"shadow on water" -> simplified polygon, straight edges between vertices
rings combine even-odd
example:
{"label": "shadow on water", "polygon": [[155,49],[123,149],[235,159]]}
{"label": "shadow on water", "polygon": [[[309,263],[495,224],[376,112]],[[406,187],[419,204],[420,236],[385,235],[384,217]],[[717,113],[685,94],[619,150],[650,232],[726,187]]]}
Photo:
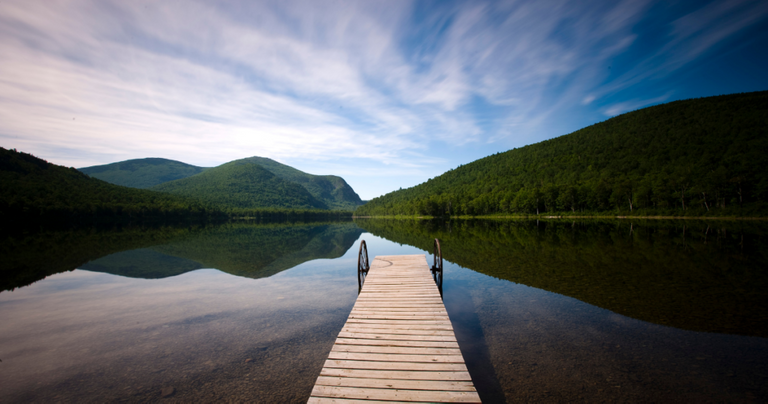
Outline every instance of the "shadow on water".
{"label": "shadow on water", "polygon": [[451,322],[454,326],[454,330],[458,343],[474,384],[482,401],[488,403],[504,402],[504,392],[498,380],[495,370],[492,366],[487,366],[491,361],[490,353],[485,341],[481,324],[469,290],[464,286],[454,283],[448,280],[444,302],[446,309],[450,314]]}

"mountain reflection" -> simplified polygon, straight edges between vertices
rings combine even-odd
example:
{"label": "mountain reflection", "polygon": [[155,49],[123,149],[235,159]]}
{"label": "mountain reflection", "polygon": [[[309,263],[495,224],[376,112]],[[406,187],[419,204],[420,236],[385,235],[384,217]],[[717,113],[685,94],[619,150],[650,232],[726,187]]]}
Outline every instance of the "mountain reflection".
{"label": "mountain reflection", "polygon": [[443,258],[469,269],[498,278],[565,295],[626,316],[658,324],[689,330],[768,337],[768,272],[768,227],[750,222],[616,221],[539,221],[484,220],[432,221],[367,219],[355,221],[359,226],[375,235],[430,251],[434,237],[441,239]]}
{"label": "mountain reflection", "polygon": [[10,290],[27,285],[50,275],[78,268],[136,278],[158,279],[178,275],[201,268],[215,268],[234,275],[255,278],[267,277],[313,259],[341,257],[363,231],[353,223],[260,224],[231,223],[219,226],[179,228],[170,227],[154,228],[131,228],[110,230],[96,229],[76,229],[65,231],[45,231],[24,235],[5,235],[0,250],[4,258],[0,266],[0,290]]}
{"label": "mountain reflection", "polygon": [[122,252],[98,259],[81,266],[82,269],[138,278],[162,278],[176,275],[200,268],[214,268],[233,275],[254,278],[267,277],[311,260],[323,258],[337,258],[344,254],[363,231],[351,222],[339,224],[279,225],[258,226],[241,224],[230,224],[203,230],[171,242],[144,249]]}

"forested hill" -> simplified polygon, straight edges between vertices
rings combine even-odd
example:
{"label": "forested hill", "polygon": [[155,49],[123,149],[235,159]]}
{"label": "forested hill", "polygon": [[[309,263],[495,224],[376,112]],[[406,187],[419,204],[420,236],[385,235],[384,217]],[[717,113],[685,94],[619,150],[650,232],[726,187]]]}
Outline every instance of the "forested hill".
{"label": "forested hill", "polygon": [[258,164],[245,160],[238,160],[209,169],[199,174],[189,177],[164,183],[150,188],[153,190],[186,196],[214,205],[226,206],[233,212],[264,208],[313,209],[328,209],[327,205],[314,197],[303,187],[297,183],[280,178]]}
{"label": "forested hill", "polygon": [[29,154],[0,148],[0,222],[5,224],[14,223],[55,223],[148,220],[155,219],[160,220],[185,219],[205,217],[221,217],[226,215],[220,209],[204,205],[197,201],[178,196],[114,185],[95,178],[91,178],[75,169],[52,164]]}
{"label": "forested hill", "polygon": [[[277,201],[270,207],[291,207],[296,208],[309,206],[316,208],[321,206],[325,209],[352,211],[363,202],[353,189],[341,177],[330,175],[312,175],[270,159],[261,157],[251,157],[227,163],[241,163],[257,164],[281,179],[298,184],[306,189],[320,204],[303,202],[299,204]],[[114,184],[138,188],[149,188],[172,181],[190,177],[201,173],[209,169],[171,160],[159,158],[147,158],[143,159],[135,159],[104,165],[81,168],[81,172]],[[295,195],[286,195],[290,199],[295,200]],[[264,207],[260,203],[253,206]],[[240,184],[245,188],[251,185]]]}
{"label": "forested hill", "polygon": [[332,209],[347,210],[351,211],[363,203],[358,195],[346,182],[343,178],[332,175],[314,175],[306,173],[292,167],[277,162],[268,158],[260,157],[252,157],[237,161],[246,161],[258,164],[274,174],[284,179],[298,183],[308,190],[314,197],[323,202]]}
{"label": "forested hill", "polygon": [[375,199],[357,209],[355,215],[472,215],[495,214],[580,213],[701,215],[768,216],[768,92],[764,91],[671,102],[627,113],[557,138],[487,157],[459,167],[412,188],[396,191]]}
{"label": "forested hill", "polygon": [[110,183],[129,187],[146,189],[162,183],[195,175],[206,170],[207,168],[186,164],[178,161],[160,158],[145,158],[143,159],[135,159],[103,165],[80,168],[79,171]]}

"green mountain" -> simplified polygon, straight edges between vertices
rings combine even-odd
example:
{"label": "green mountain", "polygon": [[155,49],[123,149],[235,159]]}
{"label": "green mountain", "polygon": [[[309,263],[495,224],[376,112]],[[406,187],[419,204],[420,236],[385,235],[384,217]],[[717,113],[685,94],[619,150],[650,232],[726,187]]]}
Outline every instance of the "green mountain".
{"label": "green mountain", "polygon": [[[259,165],[280,179],[301,185],[316,201],[307,200],[306,195],[299,197],[295,187],[279,185],[290,192],[287,196],[289,200],[281,202],[279,197],[260,195],[258,203],[245,203],[242,196],[235,198],[239,201],[235,205],[241,207],[251,207],[314,208],[351,211],[363,203],[357,194],[341,177],[330,175],[321,176],[309,174],[267,158],[259,157],[253,157],[235,161],[225,164],[227,170],[232,168],[226,165],[234,163]],[[172,160],[155,158],[129,160],[105,165],[80,168],[81,172],[114,184],[137,188],[151,188],[172,181],[191,177],[210,169],[195,166]],[[272,183],[254,189],[255,184],[239,186],[232,184],[238,193],[244,187],[263,193],[272,194],[264,188],[282,182],[272,179]],[[257,178],[271,180],[269,176],[254,172],[252,176],[240,177],[252,183]],[[176,184],[166,189],[174,189],[173,193],[183,193],[179,188],[187,188],[188,183]],[[193,180],[195,188],[207,180]],[[204,178],[220,178],[221,172],[213,176]],[[207,190],[203,194],[219,191]],[[223,203],[232,204],[231,199]],[[271,205],[264,205],[268,200]]]}
{"label": "green mountain", "polygon": [[249,161],[260,165],[274,174],[284,179],[298,183],[308,190],[315,198],[321,201],[334,210],[353,210],[363,202],[358,195],[346,182],[343,178],[331,175],[314,175],[306,173],[294,168],[277,162],[268,158],[258,157],[252,157],[241,160]]}
{"label": "green mountain", "polygon": [[112,184],[144,189],[166,182],[191,176],[207,170],[207,168],[194,166],[177,161],[160,158],[145,158],[124,161],[110,164],[80,168],[79,171]]}
{"label": "green mountain", "polygon": [[176,194],[197,199],[207,203],[231,208],[233,211],[264,208],[313,209],[328,209],[327,205],[313,196],[303,187],[296,183],[277,176],[260,165],[246,159],[234,161],[212,168],[193,176],[168,182],[154,186],[152,190]]}
{"label": "green mountain", "polygon": [[42,223],[107,221],[112,222],[123,220],[152,220],[187,219],[192,217],[217,216],[224,215],[220,210],[208,207],[194,200],[174,195],[113,185],[98,179],[91,178],[75,169],[52,164],[26,153],[0,148],[0,221],[7,223]]}
{"label": "green mountain", "polygon": [[396,191],[374,199],[356,210],[355,215],[457,215],[566,213],[570,214],[608,212],[615,214],[697,216],[707,215],[760,216],[768,214],[768,131],[768,91],[671,102],[627,113],[564,136],[490,156],[459,167],[412,188]]}
{"label": "green mountain", "polygon": [[622,315],[657,324],[696,331],[750,335],[764,338],[768,336],[768,272],[761,269],[768,267],[768,229],[765,225],[747,221],[635,221],[505,220],[462,220],[442,221],[365,219],[354,222],[373,235],[432,252],[434,239],[439,238],[444,259],[486,275],[568,296]]}

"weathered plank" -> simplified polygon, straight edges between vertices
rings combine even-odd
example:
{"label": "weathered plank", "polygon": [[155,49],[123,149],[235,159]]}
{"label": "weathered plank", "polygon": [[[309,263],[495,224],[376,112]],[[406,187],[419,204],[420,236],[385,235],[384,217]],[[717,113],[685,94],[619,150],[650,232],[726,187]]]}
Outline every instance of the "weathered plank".
{"label": "weathered plank", "polygon": [[326,386],[355,387],[384,388],[419,390],[467,391],[475,391],[471,382],[463,381],[420,381],[396,379],[379,379],[361,378],[320,376],[317,380],[316,384]]}
{"label": "weathered plank", "polygon": [[461,355],[459,348],[433,348],[411,347],[370,346],[346,345],[338,345],[334,345],[331,352],[349,352],[372,353],[406,354],[444,355]]}
{"label": "weathered plank", "polygon": [[328,359],[325,363],[324,367],[334,368],[357,369],[382,370],[427,371],[468,371],[464,363],[428,363],[406,362],[363,361],[351,360],[342,360]]}
{"label": "weathered plank", "polygon": [[315,385],[312,392],[312,396],[321,397],[331,397],[380,400],[401,401],[411,401],[453,403],[475,403],[480,402],[476,392],[472,391],[465,392],[449,391],[437,391],[433,390],[429,391],[388,389],[370,388],[361,388],[339,387]]}
{"label": "weathered plank", "polygon": [[395,334],[386,334],[364,333],[345,332],[343,331],[339,333],[338,338],[356,338],[371,339],[394,340],[426,341],[456,341],[455,336],[451,335],[417,335]]}
{"label": "weathered plank", "polygon": [[328,358],[335,360],[348,360],[371,361],[398,362],[429,363],[463,363],[463,358],[461,354],[457,355],[417,355],[368,353],[356,353],[331,351]]}
{"label": "weathered plank", "polygon": [[452,331],[448,330],[426,330],[390,329],[380,329],[345,327],[342,331],[349,333],[355,332],[365,334],[382,334],[403,335],[442,336],[449,336],[454,335]]}
{"label": "weathered plank", "polygon": [[382,329],[395,330],[399,329],[410,330],[445,330],[452,331],[452,326],[444,324],[440,325],[415,324],[403,325],[375,324],[359,324],[353,323],[351,324],[346,324],[343,328],[366,329]]}
{"label": "weathered plank", "polygon": [[380,346],[418,347],[452,347],[459,348],[457,341],[434,341],[394,340],[381,338],[369,339],[347,338],[337,338],[336,344],[355,345]]}
{"label": "weathered plank", "polygon": [[432,372],[410,371],[399,371],[377,370],[329,368],[324,368],[321,372],[321,376],[353,377],[375,379],[394,379],[421,380],[442,380],[465,381],[472,381],[468,372]]}
{"label": "weathered plank", "polygon": [[418,402],[480,402],[462,356],[440,294],[432,278],[424,255],[380,256],[374,259],[362,289],[345,325],[340,332],[311,393],[309,403],[333,403]]}

